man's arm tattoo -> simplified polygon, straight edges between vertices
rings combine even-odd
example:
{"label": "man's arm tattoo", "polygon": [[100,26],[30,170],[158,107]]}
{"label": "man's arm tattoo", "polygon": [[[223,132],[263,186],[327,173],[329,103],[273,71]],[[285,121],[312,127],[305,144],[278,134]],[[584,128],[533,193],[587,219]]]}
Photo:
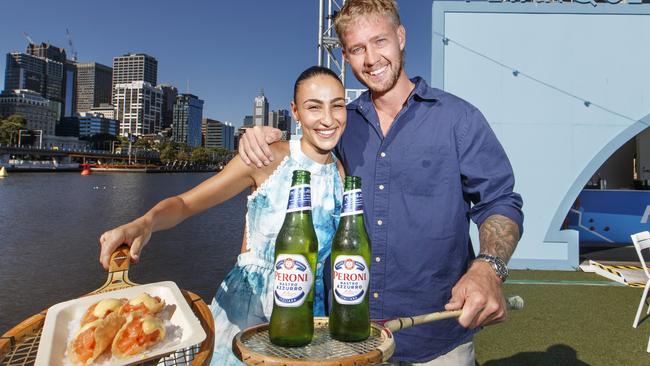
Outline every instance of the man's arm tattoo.
{"label": "man's arm tattoo", "polygon": [[480,252],[497,256],[507,263],[513,253],[520,238],[519,226],[516,222],[507,217],[500,215],[491,215],[484,221],[479,230],[480,248]]}

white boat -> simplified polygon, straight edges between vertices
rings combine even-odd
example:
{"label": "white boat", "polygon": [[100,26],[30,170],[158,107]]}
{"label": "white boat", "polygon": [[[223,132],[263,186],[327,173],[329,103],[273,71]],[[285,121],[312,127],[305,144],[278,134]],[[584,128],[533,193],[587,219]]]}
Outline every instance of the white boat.
{"label": "white boat", "polygon": [[7,169],[5,170],[12,171],[45,171],[68,170],[79,170],[79,163],[61,163],[54,161],[49,160],[41,161],[37,161],[14,159],[10,159],[8,163],[4,163],[1,165]]}

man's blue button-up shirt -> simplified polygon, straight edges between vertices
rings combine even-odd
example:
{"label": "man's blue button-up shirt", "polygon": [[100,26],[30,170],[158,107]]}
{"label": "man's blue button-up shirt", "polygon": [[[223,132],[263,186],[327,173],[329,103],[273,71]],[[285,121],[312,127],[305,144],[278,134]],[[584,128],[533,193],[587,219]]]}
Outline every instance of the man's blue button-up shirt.
{"label": "man's blue button-up shirt", "polygon": [[[482,114],[466,101],[443,91],[429,87],[422,78],[414,78],[415,87],[384,137],[368,91],[348,105],[347,126],[336,149],[348,175],[361,176],[364,199],[364,218],[372,249],[370,288],[370,306],[372,319],[417,315],[441,310],[451,297],[451,289],[465,272],[474,256],[469,237],[469,218],[479,226],[492,214],[508,216],[522,226],[521,197],[513,192],[514,180],[512,169],[504,151]],[[455,318],[409,328],[397,333],[394,360],[425,361],[446,353],[471,338],[475,331],[462,328]]]}

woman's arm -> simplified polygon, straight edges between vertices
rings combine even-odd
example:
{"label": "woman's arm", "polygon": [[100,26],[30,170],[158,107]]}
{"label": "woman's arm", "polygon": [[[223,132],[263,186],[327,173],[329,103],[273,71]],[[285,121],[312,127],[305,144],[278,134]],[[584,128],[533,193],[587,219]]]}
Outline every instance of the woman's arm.
{"label": "woman's arm", "polygon": [[177,196],[170,198],[176,200],[181,208],[178,217],[160,216],[155,206],[151,211],[152,217],[156,218],[155,225],[152,226],[155,231],[167,229],[175,226],[187,218],[214,206],[218,205],[240,193],[247,188],[256,185],[253,168],[245,164],[239,156],[235,156],[220,173],[208,179],[192,189]]}
{"label": "woman's arm", "polygon": [[120,245],[125,243],[131,247],[130,254],[132,261],[137,262],[142,249],[148,242],[153,232],[171,228],[192,216],[229,199],[241,192],[248,187],[255,185],[255,179],[253,175],[262,173],[253,171],[254,167],[247,166],[237,155],[226,166],[222,171],[190,190],[177,196],[168,198],[160,202],[141,217],[126,224],[105,232],[100,238],[101,251],[100,256],[100,263],[107,269],[111,253]]}

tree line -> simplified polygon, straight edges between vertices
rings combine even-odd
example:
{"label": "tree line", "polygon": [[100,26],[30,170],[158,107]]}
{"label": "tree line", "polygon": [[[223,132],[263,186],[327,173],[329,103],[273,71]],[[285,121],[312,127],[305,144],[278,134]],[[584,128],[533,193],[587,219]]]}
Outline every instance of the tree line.
{"label": "tree line", "polygon": [[[132,149],[136,149],[159,152],[161,162],[166,163],[171,163],[175,161],[188,161],[197,164],[203,165],[224,163],[230,160],[234,156],[235,152],[221,147],[209,148],[199,146],[193,148],[184,143],[177,143],[164,138],[158,141],[146,138],[140,138],[131,144]],[[18,144],[18,134],[19,130],[25,130],[26,120],[23,116],[17,115],[12,115],[5,118],[0,118],[0,143],[4,144],[13,145]],[[123,151],[129,147],[129,141],[127,137],[121,136],[115,136],[108,134],[97,134],[86,139],[92,149],[111,150],[116,147],[120,148]],[[26,139],[25,143],[32,143]]]}
{"label": "tree line", "polygon": [[5,118],[0,118],[0,143],[5,144],[18,144],[18,138],[19,130],[25,129],[26,124],[26,120],[23,116],[17,115],[12,115]]}

